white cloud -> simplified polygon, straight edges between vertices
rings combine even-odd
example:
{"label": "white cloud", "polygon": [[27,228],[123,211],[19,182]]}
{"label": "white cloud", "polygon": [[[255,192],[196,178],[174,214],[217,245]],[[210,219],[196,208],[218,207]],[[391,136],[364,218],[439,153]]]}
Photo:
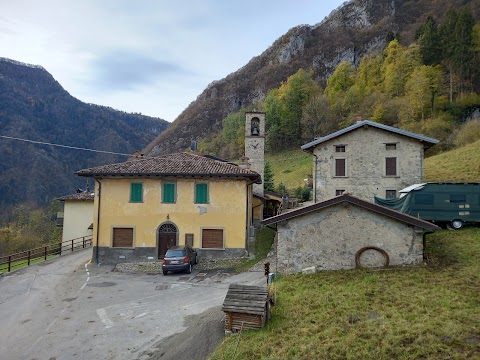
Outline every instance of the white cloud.
{"label": "white cloud", "polygon": [[138,112],[172,121],[196,98],[211,81],[220,79],[244,65],[254,56],[258,55],[293,26],[306,23],[316,24],[343,2],[337,0],[324,3],[312,0],[300,0],[296,2],[285,0],[268,0],[260,2],[251,0],[235,3],[218,0],[190,1],[106,0],[102,1],[86,0],[81,1],[67,0],[17,0],[3,3],[0,18],[0,46],[3,51],[2,56],[45,67],[68,92],[83,101],[108,106],[127,111]]}

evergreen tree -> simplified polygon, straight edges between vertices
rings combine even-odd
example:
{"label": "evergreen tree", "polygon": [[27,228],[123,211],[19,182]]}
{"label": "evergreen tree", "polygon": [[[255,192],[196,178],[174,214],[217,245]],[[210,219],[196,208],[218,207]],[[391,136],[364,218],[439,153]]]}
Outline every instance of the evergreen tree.
{"label": "evergreen tree", "polygon": [[263,182],[265,191],[273,191],[275,190],[274,181],[274,176],[269,163],[268,161],[265,162],[264,171],[264,177]]}
{"label": "evergreen tree", "polygon": [[441,49],[440,32],[438,28],[437,22],[430,15],[427,19],[426,23],[422,26],[418,40],[419,45],[423,64],[427,65],[440,64],[441,60],[442,53]]}

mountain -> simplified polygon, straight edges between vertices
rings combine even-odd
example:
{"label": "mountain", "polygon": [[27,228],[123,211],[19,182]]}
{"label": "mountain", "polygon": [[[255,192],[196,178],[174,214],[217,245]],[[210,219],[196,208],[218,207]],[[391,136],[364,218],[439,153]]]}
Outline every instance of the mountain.
{"label": "mountain", "polygon": [[[161,119],[118,111],[107,107],[84,103],[73,97],[42,67],[25,64],[0,57],[0,135],[86,148],[129,154],[142,149],[170,124],[166,121]],[[23,202],[32,202],[39,205],[44,205],[50,202],[52,198],[74,192],[79,187],[85,187],[85,180],[73,174],[80,169],[113,162],[126,161],[126,156],[89,152],[35,144],[0,137],[0,206]]]}
{"label": "mountain", "polygon": [[301,68],[314,70],[315,77],[323,84],[341,62],[345,60],[358,65],[362,56],[368,53],[382,51],[389,40],[396,36],[400,38],[403,45],[413,42],[416,32],[429,15],[439,20],[449,7],[470,6],[477,21],[480,17],[480,0],[352,0],[333,11],[328,17],[314,26],[302,25],[290,30],[259,56],[255,57],[245,66],[221,80],[211,83],[179,116],[166,131],[162,133],[145,148],[144,152],[150,156],[183,150],[189,147],[191,140],[199,140],[221,129],[223,119],[230,113],[264,98],[272,88],[276,88],[291,75],[295,73]]}

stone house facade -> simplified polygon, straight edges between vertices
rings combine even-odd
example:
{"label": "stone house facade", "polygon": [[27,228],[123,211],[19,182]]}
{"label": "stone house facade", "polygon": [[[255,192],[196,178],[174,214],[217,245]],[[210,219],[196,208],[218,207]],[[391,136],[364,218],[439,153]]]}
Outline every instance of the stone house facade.
{"label": "stone house facade", "polygon": [[423,236],[425,231],[434,231],[439,229],[436,225],[346,194],[322,202],[290,211],[263,221],[264,225],[277,224],[277,271],[284,274],[299,273],[306,269],[315,271],[351,269],[357,267],[373,267],[415,265],[422,264],[424,247]]}
{"label": "stone house facade", "polygon": [[389,126],[366,120],[362,120],[351,126],[321,138],[315,140],[302,146],[303,150],[311,153],[314,157],[314,202],[322,201],[346,192],[363,199],[373,202],[374,196],[382,198],[394,198],[398,196],[398,191],[412,184],[423,182],[423,172],[424,150],[436,144],[438,140]]}

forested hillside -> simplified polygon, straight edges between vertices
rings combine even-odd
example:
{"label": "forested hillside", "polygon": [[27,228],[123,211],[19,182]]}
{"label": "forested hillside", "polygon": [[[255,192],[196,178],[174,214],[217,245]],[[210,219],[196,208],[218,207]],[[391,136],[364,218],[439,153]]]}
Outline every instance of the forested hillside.
{"label": "forested hillside", "polygon": [[[84,103],[73,97],[43,68],[0,58],[0,135],[86,148],[129,154],[146,146],[153,138],[164,130],[170,124],[163,120],[135,114],[130,114],[105,107]],[[127,157],[46,146],[0,138],[0,152],[2,156],[0,163],[0,206],[4,207],[29,201],[31,205],[48,205],[52,198],[72,193],[79,187],[85,187],[85,180],[73,174],[79,169],[114,162],[124,161]]]}
{"label": "forested hillside", "polygon": [[[345,3],[317,25],[303,25],[293,28],[280,38],[270,47],[239,70],[218,81],[213,82],[205,90],[172,124],[167,131],[155,139],[145,150],[151,155],[184,150],[189,147],[191,140],[200,140],[222,129],[224,119],[230,114],[248,106],[257,106],[256,103],[263,102],[271,90],[278,87],[301,68],[307,73],[312,72],[313,78],[322,88],[326,88],[326,81],[341,62],[350,62],[357,70],[363,57],[368,54],[373,57],[383,52],[390,41],[396,38],[401,46],[407,48],[416,39],[419,29],[425,25],[429,16],[438,23],[443,22],[445,12],[451,7],[455,9],[469,8],[475,21],[480,21],[480,0],[353,0]],[[359,96],[352,89],[348,97]],[[366,111],[359,111],[364,118],[368,115]],[[301,10],[308,11],[308,6]],[[396,66],[389,66],[389,71]]]}
{"label": "forested hillside", "polygon": [[349,61],[342,61],[327,80],[324,88],[311,69],[300,69],[277,88],[272,89],[265,99],[229,115],[224,119],[222,130],[209,136],[200,143],[200,150],[233,159],[243,154],[244,112],[255,108],[266,112],[267,134],[267,150],[272,151],[299,146],[311,140],[352,124],[358,119],[366,119],[424,134],[441,140],[440,144],[433,147],[427,155],[431,155],[476,140],[474,136],[465,136],[473,130],[461,131],[462,126],[476,115],[480,106],[480,25],[476,23],[469,7],[458,9],[449,9],[438,22],[430,16],[418,27],[415,41],[408,46],[402,45],[400,35],[389,42],[383,51],[377,54],[368,54],[360,60],[358,66]]}

